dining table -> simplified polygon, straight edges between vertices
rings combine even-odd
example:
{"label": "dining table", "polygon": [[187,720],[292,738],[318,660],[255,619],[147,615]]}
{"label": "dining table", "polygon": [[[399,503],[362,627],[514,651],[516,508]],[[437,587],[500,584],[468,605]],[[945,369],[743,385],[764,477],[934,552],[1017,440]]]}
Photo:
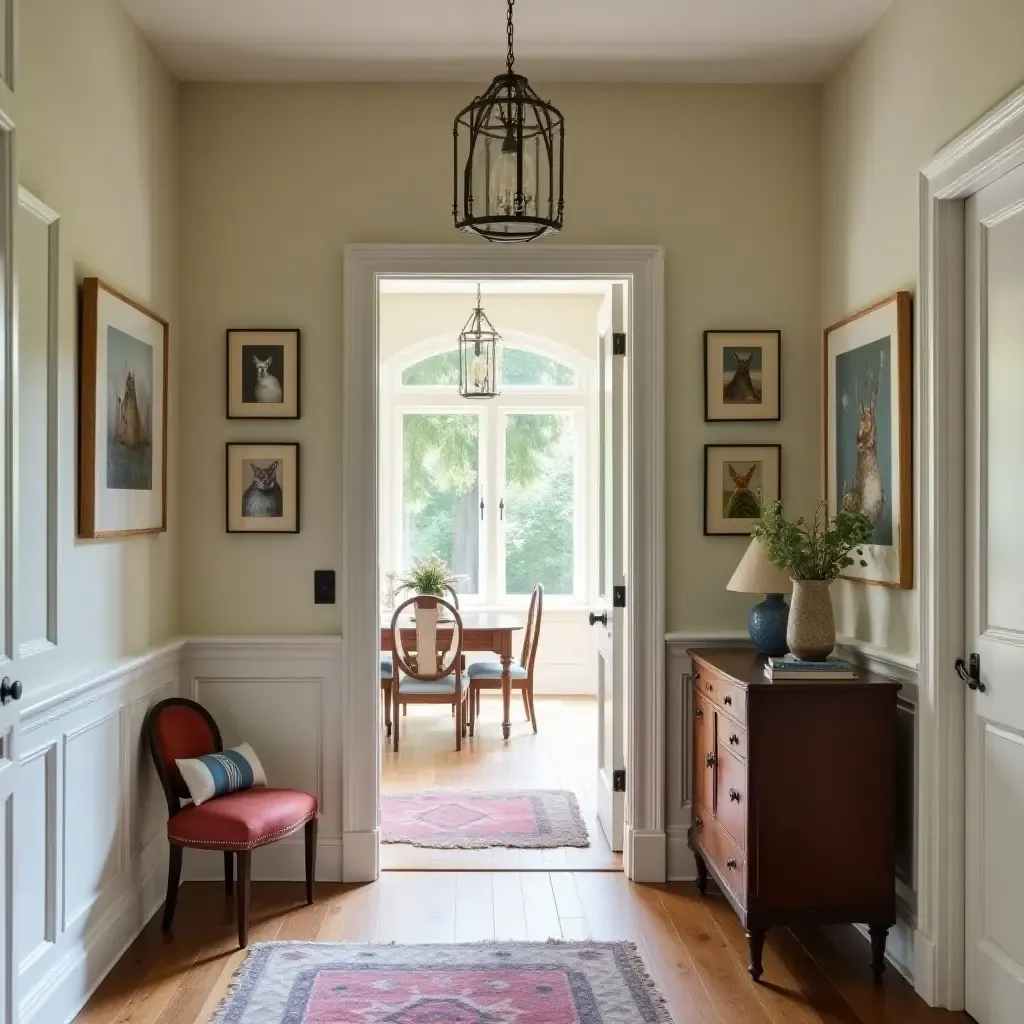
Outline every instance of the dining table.
{"label": "dining table", "polygon": [[[507,613],[460,611],[462,622],[462,651],[467,652],[491,652],[497,655],[502,666],[501,685],[503,712],[502,732],[504,740],[510,737],[511,676],[513,634],[523,629],[523,621],[518,617]],[[380,650],[393,653],[393,613],[382,608],[380,619]],[[403,650],[415,648],[416,630],[413,615],[402,615],[399,625]],[[437,625],[438,639],[441,647],[446,649],[451,642],[452,625],[441,620]]]}

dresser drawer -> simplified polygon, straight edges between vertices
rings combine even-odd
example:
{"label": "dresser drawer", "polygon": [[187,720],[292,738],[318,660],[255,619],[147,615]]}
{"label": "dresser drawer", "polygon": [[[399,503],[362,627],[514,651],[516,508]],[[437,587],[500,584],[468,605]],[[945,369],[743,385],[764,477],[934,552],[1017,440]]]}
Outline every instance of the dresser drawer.
{"label": "dresser drawer", "polygon": [[693,772],[692,776],[693,802],[710,809],[713,805],[714,793],[714,776],[713,765],[708,765],[707,758],[716,751],[716,722],[717,710],[695,688],[693,692]]}
{"label": "dresser drawer", "polygon": [[741,905],[746,906],[746,866],[743,852],[737,848],[728,835],[714,819],[708,809],[694,803],[694,813],[692,835],[696,850],[716,871]]}
{"label": "dresser drawer", "polygon": [[736,756],[744,760],[747,756],[747,732],[745,728],[725,715],[720,713],[717,719],[717,732],[718,742]]}
{"label": "dresser drawer", "polygon": [[740,848],[746,849],[746,830],[748,785],[746,762],[742,761],[730,753],[720,737],[716,753],[717,761],[715,775],[716,779],[715,816],[717,820]]}
{"label": "dresser drawer", "polygon": [[746,693],[742,687],[700,665],[695,665],[693,678],[696,688],[709,699],[724,709],[740,723],[746,723]]}

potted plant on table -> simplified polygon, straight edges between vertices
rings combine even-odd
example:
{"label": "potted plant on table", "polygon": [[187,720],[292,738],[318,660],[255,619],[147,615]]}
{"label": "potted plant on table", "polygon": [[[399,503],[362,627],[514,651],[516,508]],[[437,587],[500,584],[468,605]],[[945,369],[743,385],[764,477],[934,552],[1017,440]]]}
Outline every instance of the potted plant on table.
{"label": "potted plant on table", "polygon": [[811,523],[801,517],[792,522],[786,519],[781,501],[771,501],[763,504],[759,521],[752,529],[752,535],[760,540],[773,564],[789,573],[794,586],[787,627],[787,641],[792,654],[803,660],[823,661],[834,651],[836,636],[829,587],[845,568],[856,563],[851,551],[863,556],[862,546],[870,541],[874,532],[874,524],[868,516],[859,511],[843,509],[829,520],[827,503],[819,500]]}
{"label": "potted plant on table", "polygon": [[396,590],[401,591],[409,591],[419,598],[416,605],[417,612],[421,609],[432,609],[437,612],[437,598],[446,599],[448,590],[465,577],[453,573],[445,561],[437,556],[423,559],[414,559],[412,568],[403,576],[398,579]]}

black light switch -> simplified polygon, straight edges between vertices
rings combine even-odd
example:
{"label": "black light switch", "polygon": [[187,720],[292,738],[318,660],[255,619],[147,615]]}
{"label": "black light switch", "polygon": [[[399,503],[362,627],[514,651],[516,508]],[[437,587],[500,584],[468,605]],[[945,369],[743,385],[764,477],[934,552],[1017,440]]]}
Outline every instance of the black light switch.
{"label": "black light switch", "polygon": [[335,570],[314,570],[314,600],[316,604],[334,604],[336,599],[335,594]]}

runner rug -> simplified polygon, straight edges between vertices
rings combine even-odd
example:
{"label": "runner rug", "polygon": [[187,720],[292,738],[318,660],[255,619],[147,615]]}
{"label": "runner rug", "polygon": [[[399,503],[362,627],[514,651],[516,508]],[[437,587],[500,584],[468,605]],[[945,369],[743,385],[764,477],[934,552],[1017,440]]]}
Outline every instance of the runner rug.
{"label": "runner rug", "polygon": [[590,841],[575,795],[568,790],[458,791],[452,790],[384,795],[382,802],[382,842],[438,849],[479,849],[491,847],[533,848],[589,847]]}
{"label": "runner rug", "polygon": [[448,945],[379,945],[272,942],[253,946],[234,979],[233,988],[213,1018],[213,1024],[544,1024],[669,1024],[673,1020],[632,943],[495,943]]}

